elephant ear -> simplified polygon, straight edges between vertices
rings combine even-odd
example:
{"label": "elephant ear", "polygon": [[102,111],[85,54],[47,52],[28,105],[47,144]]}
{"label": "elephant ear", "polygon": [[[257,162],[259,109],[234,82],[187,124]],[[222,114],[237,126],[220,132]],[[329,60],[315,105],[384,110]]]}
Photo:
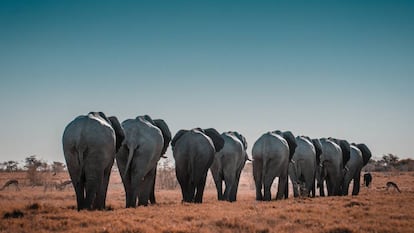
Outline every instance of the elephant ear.
{"label": "elephant ear", "polygon": [[289,160],[291,160],[293,156],[296,149],[297,145],[295,137],[291,131],[286,131],[282,133],[283,138],[286,140],[289,146],[289,152],[290,150],[289,156]]}
{"label": "elephant ear", "polygon": [[171,142],[172,149],[174,149],[176,143],[178,139],[184,135],[186,133],[190,131],[188,130],[181,129],[183,130],[178,131],[173,138]]}
{"label": "elephant ear", "polygon": [[100,118],[104,120],[109,124],[110,124],[110,121],[109,120],[103,112],[90,112],[89,111],[88,116],[89,114],[94,116],[98,118]]}
{"label": "elephant ear", "polygon": [[243,144],[244,150],[246,150],[248,146],[247,143],[246,138],[242,135],[235,131],[231,131],[233,132],[229,132],[238,138],[241,142]]}
{"label": "elephant ear", "polygon": [[164,155],[167,149],[172,137],[171,133],[168,126],[164,120],[160,119],[155,119],[153,122],[155,123],[155,127],[156,125],[161,131],[163,136],[164,142],[164,144],[161,155]]}
{"label": "elephant ear", "polygon": [[312,139],[311,141],[313,144],[315,148],[316,155],[316,159],[318,166],[320,163],[320,156],[322,153],[322,147],[321,143],[319,139]]}
{"label": "elephant ear", "polygon": [[346,163],[349,161],[350,157],[350,145],[346,140],[342,140],[330,137],[327,139],[335,143],[341,148],[343,161],[343,165],[345,168]]}
{"label": "elephant ear", "polygon": [[116,152],[118,152],[119,148],[120,148],[125,137],[124,131],[120,123],[117,118],[118,117],[112,116],[111,115],[108,119],[111,125],[115,132],[116,138]]}
{"label": "elephant ear", "polygon": [[363,162],[364,167],[369,161],[372,155],[371,152],[368,147],[364,144],[357,144],[356,147],[357,145],[358,149],[362,152]]}
{"label": "elephant ear", "polygon": [[224,147],[224,140],[218,132],[213,128],[207,128],[209,129],[204,129],[204,133],[212,140],[215,148],[215,151],[218,152]]}
{"label": "elephant ear", "polygon": [[156,126],[156,125],[152,118],[148,115],[144,115],[142,116],[138,116],[137,119],[139,118],[143,119],[147,121],[154,126]]}
{"label": "elephant ear", "polygon": [[345,166],[345,164],[349,161],[350,157],[350,144],[345,140],[339,140],[339,146],[341,147],[343,160],[343,166]]}

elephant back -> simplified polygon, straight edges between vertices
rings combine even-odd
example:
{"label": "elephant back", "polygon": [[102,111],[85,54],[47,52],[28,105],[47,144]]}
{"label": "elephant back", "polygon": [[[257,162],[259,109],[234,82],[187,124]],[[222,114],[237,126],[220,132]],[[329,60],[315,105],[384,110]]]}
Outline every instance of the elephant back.
{"label": "elephant back", "polygon": [[174,149],[175,146],[177,141],[185,134],[190,131],[188,130],[186,130],[182,129],[178,131],[172,139],[171,142],[172,149]]}
{"label": "elephant back", "polygon": [[171,140],[171,133],[168,126],[164,120],[160,119],[156,119],[152,122],[154,122],[155,126],[159,128],[161,131],[163,136],[164,142],[164,144],[161,155],[165,154],[166,151]]}
{"label": "elephant back", "polygon": [[363,162],[363,166],[365,166],[369,161],[372,155],[371,152],[368,147],[364,144],[358,144],[356,145],[358,148],[362,152]]}
{"label": "elephant back", "polygon": [[212,141],[214,145],[216,153],[217,152],[219,152],[224,146],[224,140],[218,132],[213,128],[203,129],[204,134],[208,136]]}

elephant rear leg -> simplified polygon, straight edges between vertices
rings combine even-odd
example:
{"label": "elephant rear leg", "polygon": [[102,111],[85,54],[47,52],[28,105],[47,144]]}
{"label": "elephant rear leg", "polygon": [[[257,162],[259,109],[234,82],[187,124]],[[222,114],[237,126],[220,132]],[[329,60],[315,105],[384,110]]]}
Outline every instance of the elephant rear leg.
{"label": "elephant rear leg", "polygon": [[94,209],[96,205],[95,202],[97,199],[97,194],[100,189],[101,189],[102,183],[102,178],[101,176],[97,176],[99,177],[90,178],[86,180],[86,190],[85,207],[90,210],[92,210]]}
{"label": "elephant rear leg", "polygon": [[103,176],[102,184],[100,189],[97,194],[95,203],[94,209],[101,209],[99,210],[105,209],[106,204],[106,200],[107,192],[110,176],[111,168],[113,166],[111,166],[105,170]]}
{"label": "elephant rear leg", "polygon": [[196,184],[196,192],[194,200],[195,203],[202,203],[203,195],[206,182],[207,173],[199,180],[198,184]]}
{"label": "elephant rear leg", "polygon": [[357,174],[354,178],[353,188],[352,193],[352,195],[358,195],[360,190],[360,173],[357,173]]}
{"label": "elephant rear leg", "polygon": [[194,197],[195,187],[193,183],[193,182],[190,181],[190,178],[188,174],[182,174],[177,173],[177,179],[181,187],[182,195],[183,199],[181,200],[184,202],[192,202],[194,201]]}
{"label": "elephant rear leg", "polygon": [[140,184],[138,198],[138,206],[142,206],[140,205],[147,206],[148,204],[149,198],[150,198],[153,187],[153,183],[155,179],[156,169],[154,168],[145,176],[143,181]]}
{"label": "elephant rear leg", "polygon": [[85,196],[84,191],[85,193],[85,187],[84,182],[85,181],[81,180],[77,182],[72,181],[75,190],[77,202],[77,207],[78,211],[82,210],[82,209],[86,208],[85,203]]}
{"label": "elephant rear leg", "polygon": [[278,186],[278,190],[276,196],[276,200],[281,200],[279,199],[287,198],[288,194],[286,189],[288,188],[288,177],[286,176],[281,176],[279,177]]}
{"label": "elephant rear leg", "polygon": [[221,172],[211,172],[213,177],[214,182],[217,190],[217,196],[218,200],[224,200],[222,188],[223,182],[223,177]]}
{"label": "elephant rear leg", "polygon": [[149,198],[151,204],[156,204],[155,193],[155,182],[156,178],[157,168],[155,168],[153,180],[152,178],[152,185]]}
{"label": "elephant rear leg", "polygon": [[260,201],[263,200],[262,188],[263,180],[262,182],[263,174],[262,176],[263,171],[263,167],[262,160],[256,159],[254,159],[253,162],[253,177],[255,182],[256,194],[256,200]]}

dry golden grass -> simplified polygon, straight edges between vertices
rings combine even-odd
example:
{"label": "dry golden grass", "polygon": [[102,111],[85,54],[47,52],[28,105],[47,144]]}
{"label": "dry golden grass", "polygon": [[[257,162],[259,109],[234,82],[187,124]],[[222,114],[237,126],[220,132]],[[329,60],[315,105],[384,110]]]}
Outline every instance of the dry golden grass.
{"label": "dry golden grass", "polygon": [[[145,232],[333,232],[413,232],[414,220],[414,173],[396,173],[392,174],[378,173],[373,174],[374,179],[371,189],[361,188],[360,196],[333,197],[296,199],[290,198],[282,201],[262,202],[255,201],[255,192],[251,186],[251,174],[247,172],[241,181],[238,201],[234,203],[220,202],[216,200],[216,192],[210,181],[202,204],[182,204],[180,190],[156,190],[158,204],[146,207],[139,207],[135,209],[125,209],[123,188],[118,174],[114,172],[111,178],[107,202],[111,209],[107,211],[76,211],[75,195],[72,186],[62,191],[52,190],[44,192],[44,187],[36,187],[22,186],[20,192],[10,188],[0,192],[0,232]],[[18,178],[20,183],[25,183],[25,173],[0,173],[0,185],[12,178]],[[389,180],[396,182],[402,190],[402,194],[392,190],[386,191],[384,185]],[[14,211],[23,213],[23,217],[17,218],[2,218],[6,214],[13,214]],[[67,174],[59,174],[52,179],[58,181],[67,179]]]}

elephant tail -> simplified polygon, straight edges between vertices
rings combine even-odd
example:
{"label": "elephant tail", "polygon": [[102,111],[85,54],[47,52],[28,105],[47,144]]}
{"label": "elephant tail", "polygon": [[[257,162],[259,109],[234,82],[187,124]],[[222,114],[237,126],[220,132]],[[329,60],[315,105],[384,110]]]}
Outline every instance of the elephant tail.
{"label": "elephant tail", "polygon": [[129,146],[129,153],[127,162],[125,170],[125,173],[123,175],[124,180],[126,178],[129,171],[129,169],[131,165],[130,165],[132,160],[135,148],[136,147]]}
{"label": "elephant tail", "polygon": [[81,181],[81,180],[84,173],[84,152],[87,150],[83,148],[79,148],[78,151],[78,162],[80,169],[77,181],[75,182],[78,183]]}

